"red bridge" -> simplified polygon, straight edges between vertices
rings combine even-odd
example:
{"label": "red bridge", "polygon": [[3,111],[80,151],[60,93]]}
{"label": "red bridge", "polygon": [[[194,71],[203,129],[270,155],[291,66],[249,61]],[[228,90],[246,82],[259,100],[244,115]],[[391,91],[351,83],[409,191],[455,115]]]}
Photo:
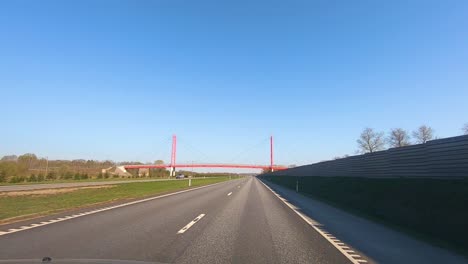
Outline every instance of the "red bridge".
{"label": "red bridge", "polygon": [[176,164],[176,150],[177,140],[176,135],[173,135],[172,139],[172,143],[171,164],[140,165],[125,165],[124,168],[127,169],[137,169],[166,168],[170,168],[170,176],[175,176],[175,169],[178,168],[233,168],[256,169],[269,169],[270,171],[283,170],[288,168],[286,166],[282,166],[274,165],[273,152],[273,136],[270,137],[270,165],[262,165],[236,164],[218,164],[214,163],[204,164]]}

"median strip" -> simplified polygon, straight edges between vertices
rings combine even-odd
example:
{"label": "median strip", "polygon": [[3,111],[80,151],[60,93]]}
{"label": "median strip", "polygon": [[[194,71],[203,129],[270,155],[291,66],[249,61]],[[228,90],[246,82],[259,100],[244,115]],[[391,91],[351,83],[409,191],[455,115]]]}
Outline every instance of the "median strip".
{"label": "median strip", "polygon": [[[42,189],[40,193],[25,192],[28,195],[4,195],[0,191],[0,224],[6,224],[52,214],[69,209],[97,206],[107,207],[109,202],[116,202],[119,200],[140,199],[153,195],[157,195],[166,192],[171,192],[189,188],[188,181],[182,180],[143,182],[118,184],[111,188],[76,188],[72,191],[62,192],[44,192]],[[229,180],[228,177],[215,177],[203,179],[192,179],[192,187],[196,187]]]}
{"label": "median strip", "polygon": [[[149,198],[134,201],[113,206],[107,207],[86,212],[69,216],[59,218],[46,221],[40,222],[40,224],[34,224],[30,225],[27,229],[13,228],[6,231],[0,231],[0,236],[1,236],[13,233],[27,230],[51,224],[69,220],[93,214],[110,210],[140,203],[162,198],[183,193],[192,191],[212,186],[217,185],[224,182],[219,182],[212,184],[206,185],[199,187],[188,189],[180,191]],[[204,216],[204,213],[202,217],[201,215],[200,220]],[[195,222],[199,220],[197,217]]]}

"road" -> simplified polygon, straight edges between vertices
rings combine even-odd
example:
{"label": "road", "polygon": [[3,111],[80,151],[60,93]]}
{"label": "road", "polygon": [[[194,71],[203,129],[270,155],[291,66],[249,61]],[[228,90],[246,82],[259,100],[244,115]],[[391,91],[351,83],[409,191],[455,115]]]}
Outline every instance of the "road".
{"label": "road", "polygon": [[45,189],[66,188],[93,186],[109,185],[126,183],[137,182],[146,182],[161,181],[176,180],[174,179],[149,179],[145,180],[129,180],[107,181],[85,182],[54,183],[35,184],[13,185],[8,185],[0,186],[0,192],[15,191],[25,191]]}
{"label": "road", "polygon": [[[70,219],[22,231],[0,235],[0,259],[37,258],[48,256],[53,258],[134,260],[167,263],[352,263],[344,255],[269,190],[256,178],[249,177],[244,179],[230,181],[195,190]],[[35,220],[1,227],[1,232],[8,228],[18,228],[32,224]]]}

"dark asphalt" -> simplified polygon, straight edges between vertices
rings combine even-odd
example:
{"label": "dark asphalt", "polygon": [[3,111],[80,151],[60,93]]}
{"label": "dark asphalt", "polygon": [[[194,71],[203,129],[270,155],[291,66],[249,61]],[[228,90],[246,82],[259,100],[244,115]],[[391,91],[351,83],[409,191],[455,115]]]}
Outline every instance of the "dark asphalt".
{"label": "dark asphalt", "polygon": [[[43,257],[81,259],[108,259],[131,260],[171,263],[351,263],[343,255],[275,196],[254,177],[223,183],[205,188],[94,214],[23,231],[0,236],[0,259],[27,259]],[[176,233],[200,214],[206,215],[183,234]],[[16,223],[18,227],[24,224]]]}

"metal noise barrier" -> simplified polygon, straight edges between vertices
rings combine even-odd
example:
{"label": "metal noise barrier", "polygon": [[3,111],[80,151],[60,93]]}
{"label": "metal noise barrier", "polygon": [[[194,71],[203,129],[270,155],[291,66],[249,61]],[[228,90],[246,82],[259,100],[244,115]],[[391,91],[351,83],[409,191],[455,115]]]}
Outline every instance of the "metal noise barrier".
{"label": "metal noise barrier", "polygon": [[397,178],[401,177],[412,178],[459,178],[468,177],[468,135],[433,140],[426,143],[390,149],[382,151],[333,160],[321,162],[266,174],[273,176],[293,176],[348,177],[387,178]]}

